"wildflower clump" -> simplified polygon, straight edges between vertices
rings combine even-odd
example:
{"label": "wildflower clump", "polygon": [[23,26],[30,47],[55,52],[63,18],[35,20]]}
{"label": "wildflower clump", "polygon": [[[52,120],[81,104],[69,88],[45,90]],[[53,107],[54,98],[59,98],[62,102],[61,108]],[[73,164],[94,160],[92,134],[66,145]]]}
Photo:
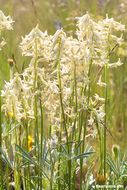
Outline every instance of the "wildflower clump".
{"label": "wildflower clump", "polygon": [[[60,61],[61,85],[63,96],[63,104],[66,113],[70,118],[74,110],[72,104],[70,107],[69,102],[72,96],[73,101],[77,101],[77,111],[83,107],[87,107],[87,95],[88,87],[90,82],[89,69],[92,61],[92,67],[96,66],[103,67],[108,63],[108,67],[116,67],[122,65],[120,59],[114,63],[110,62],[110,54],[115,45],[120,45],[122,42],[122,36],[116,36],[114,31],[122,31],[125,29],[123,25],[107,17],[103,20],[97,22],[91,18],[88,13],[83,16],[78,18],[77,27],[77,38],[67,37],[65,33],[61,29],[56,32],[53,36],[47,34],[47,32],[43,32],[36,26],[26,37],[22,39],[20,46],[23,55],[32,57],[29,68],[28,66],[21,75],[20,77],[17,73],[10,83],[6,83],[5,87],[5,91],[3,91],[3,97],[10,96],[5,94],[8,90],[10,94],[10,87],[14,91],[13,96],[15,94],[17,99],[19,95],[19,102],[22,101],[20,97],[21,90],[27,99],[25,100],[27,105],[33,100],[29,101],[28,102],[29,98],[25,95],[27,94],[32,97],[37,93],[41,92],[41,99],[46,108],[47,109],[57,115],[57,111],[56,107],[60,107],[58,99],[59,93],[57,70],[57,62]],[[35,76],[34,66],[35,56],[37,61],[36,73],[38,82],[40,87],[37,92],[33,92],[34,78],[35,80],[34,74]],[[90,97],[91,101],[90,102],[91,105],[101,100],[97,94],[94,99],[94,96]],[[23,107],[22,103],[16,103],[16,105],[21,105],[20,113],[23,114],[23,109],[27,110],[27,106]],[[98,78],[97,84],[101,86],[101,80],[103,73],[96,77]],[[86,97],[82,92],[83,88],[86,88]],[[12,104],[9,103],[11,110],[14,103],[12,100]],[[53,107],[56,109],[54,111],[49,108]],[[4,109],[8,107],[8,106],[3,105]],[[14,80],[18,84],[14,85]],[[10,18],[8,24],[11,24]],[[97,96],[98,96],[98,100],[96,100]]]}
{"label": "wildflower clump", "polygon": [[[86,162],[86,156],[93,153],[91,149],[87,149],[85,143],[89,136],[95,138],[99,138],[100,144],[100,169],[105,180],[105,165],[106,133],[107,121],[106,117],[107,103],[107,82],[106,77],[107,71],[111,68],[117,67],[123,64],[119,58],[113,63],[111,57],[114,52],[116,47],[121,45],[123,41],[121,32],[125,30],[125,26],[107,17],[103,20],[97,21],[88,14],[77,18],[77,31],[75,37],[66,35],[63,29],[58,29],[54,35],[50,35],[46,32],[42,32],[37,25],[28,35],[23,38],[20,47],[23,56],[31,57],[29,66],[21,73],[15,73],[13,78],[8,82],[6,82],[2,93],[3,102],[2,109],[7,117],[11,112],[13,116],[10,121],[15,123],[10,128],[11,133],[14,134],[14,125],[18,125],[17,132],[22,136],[21,140],[14,142],[24,147],[23,139],[28,140],[27,144],[29,150],[35,151],[32,161],[28,159],[30,162],[28,166],[35,166],[34,175],[38,177],[38,181],[39,189],[62,189],[66,186],[69,190],[74,189],[76,184],[71,181],[75,176],[78,167],[81,178],[78,185],[83,187],[84,182],[82,174],[84,162]],[[33,141],[28,134],[34,133],[34,147],[32,146]],[[98,86],[105,92],[100,94]],[[7,16],[8,24],[12,22]],[[33,180],[32,175],[27,177]],[[46,183],[48,179],[51,183]],[[23,127],[23,133],[20,132]],[[38,160],[39,164],[35,164]],[[44,179],[46,182],[42,184]],[[105,140],[103,143],[103,136]],[[87,154],[84,153],[86,150]]]}

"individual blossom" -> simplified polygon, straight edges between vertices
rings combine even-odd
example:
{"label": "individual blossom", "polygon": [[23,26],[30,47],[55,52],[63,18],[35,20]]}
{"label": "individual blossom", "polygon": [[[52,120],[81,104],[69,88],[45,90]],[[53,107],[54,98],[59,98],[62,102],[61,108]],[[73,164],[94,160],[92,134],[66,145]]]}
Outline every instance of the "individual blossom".
{"label": "individual blossom", "polygon": [[102,104],[105,103],[105,99],[102,97],[101,97],[97,94],[96,93],[94,97],[95,99],[95,104],[102,103]]}
{"label": "individual blossom", "polygon": [[115,68],[119,66],[123,65],[123,62],[121,62],[120,57],[117,62],[111,63],[109,65],[110,68]]}
{"label": "individual blossom", "polygon": [[0,50],[3,48],[6,43],[5,39],[3,37],[2,40],[0,43]]}
{"label": "individual blossom", "polygon": [[97,85],[101,87],[106,87],[106,83],[102,81],[102,76],[100,76],[98,82],[97,80]]}
{"label": "individual blossom", "polygon": [[96,118],[97,116],[98,123],[99,123],[103,125],[104,121],[105,113],[104,109],[104,105],[102,105],[98,107],[100,108],[96,109],[95,107],[94,111]]}
{"label": "individual blossom", "polygon": [[92,126],[94,122],[94,117],[93,119],[92,113],[90,117],[88,120],[88,125],[91,126]]}

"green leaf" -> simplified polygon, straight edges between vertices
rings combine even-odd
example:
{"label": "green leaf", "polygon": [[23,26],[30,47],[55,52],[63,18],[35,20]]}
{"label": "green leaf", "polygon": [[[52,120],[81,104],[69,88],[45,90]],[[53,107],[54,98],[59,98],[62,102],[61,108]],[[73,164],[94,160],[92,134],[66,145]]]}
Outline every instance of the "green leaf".
{"label": "green leaf", "polygon": [[[34,161],[34,159],[31,157],[29,153],[26,152],[22,147],[19,146],[19,145],[16,145],[16,149],[19,150],[20,152],[17,152],[17,154],[21,155],[26,160],[30,163],[34,164],[34,165],[37,165],[37,163]],[[21,153],[20,153],[21,152]]]}

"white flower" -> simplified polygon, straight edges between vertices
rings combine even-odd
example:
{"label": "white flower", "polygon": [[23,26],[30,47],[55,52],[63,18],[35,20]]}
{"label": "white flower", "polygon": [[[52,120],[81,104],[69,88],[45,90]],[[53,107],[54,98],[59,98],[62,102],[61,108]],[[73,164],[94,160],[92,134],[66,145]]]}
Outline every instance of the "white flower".
{"label": "white flower", "polygon": [[102,21],[104,26],[110,29],[110,30],[123,31],[125,30],[125,25],[122,24],[118,22],[114,21],[114,19],[112,18],[108,18],[108,15],[106,15],[106,19],[105,19]]}
{"label": "white flower", "polygon": [[103,77],[100,76],[98,81],[97,84],[98,85],[101,87],[105,87],[106,85],[106,83],[101,81],[103,80],[101,78]]}
{"label": "white flower", "polygon": [[105,101],[105,99],[101,97],[97,94],[95,94],[94,98],[95,96],[95,101],[104,103]]}
{"label": "white flower", "polygon": [[3,37],[2,40],[0,43],[0,51],[6,43],[5,39]]}
{"label": "white flower", "polygon": [[123,65],[123,64],[120,59],[120,57],[117,62],[111,63],[108,65],[110,68],[115,68],[119,66]]}
{"label": "white flower", "polygon": [[99,123],[103,123],[104,121],[105,114],[104,109],[104,105],[103,105],[98,108],[100,109],[96,109],[94,110]]}
{"label": "white flower", "polygon": [[[61,43],[66,38],[66,33],[63,31],[63,29],[60,29],[56,31],[56,33],[53,35],[53,37],[52,37],[52,47],[53,47],[53,50],[56,44],[58,44],[59,42]],[[60,42],[61,41],[61,42]]]}
{"label": "white flower", "polygon": [[94,120],[92,116],[91,116],[89,120],[88,121],[88,125],[92,126],[94,122]]}

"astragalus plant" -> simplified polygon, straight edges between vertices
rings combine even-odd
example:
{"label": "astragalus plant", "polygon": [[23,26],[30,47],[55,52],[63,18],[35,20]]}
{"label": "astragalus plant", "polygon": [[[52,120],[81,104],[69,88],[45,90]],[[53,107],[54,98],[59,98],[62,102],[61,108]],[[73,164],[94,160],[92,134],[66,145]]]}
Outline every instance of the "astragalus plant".
{"label": "astragalus plant", "polygon": [[[100,154],[99,159],[99,174],[106,178],[106,132],[108,128],[107,121],[108,91],[108,70],[123,64],[119,58],[113,64],[110,59],[116,48],[122,44],[122,33],[125,29],[124,25],[117,22],[112,18],[107,17],[103,20],[96,21],[87,13],[86,15],[76,18],[77,22],[76,26],[77,28],[76,34],[68,37],[63,29],[57,30],[54,35],[48,35],[48,33],[40,30],[38,25],[27,35],[22,40],[20,47],[23,56],[30,57],[30,62],[28,67],[21,73],[13,73],[9,82],[5,82],[5,86],[1,93],[2,101],[1,109],[5,116],[3,120],[3,144],[2,148],[3,160],[7,160],[11,165],[14,177],[14,185],[16,190],[21,188],[26,189],[64,190],[83,189],[85,188],[89,166],[87,166],[87,160],[90,155],[96,151],[91,148],[89,139],[95,138],[99,139]],[[9,186],[10,184],[9,180],[3,179],[3,184]],[[11,69],[13,68],[15,63],[11,64]],[[5,139],[8,135],[8,141]],[[7,143],[11,143],[9,147]]]}

